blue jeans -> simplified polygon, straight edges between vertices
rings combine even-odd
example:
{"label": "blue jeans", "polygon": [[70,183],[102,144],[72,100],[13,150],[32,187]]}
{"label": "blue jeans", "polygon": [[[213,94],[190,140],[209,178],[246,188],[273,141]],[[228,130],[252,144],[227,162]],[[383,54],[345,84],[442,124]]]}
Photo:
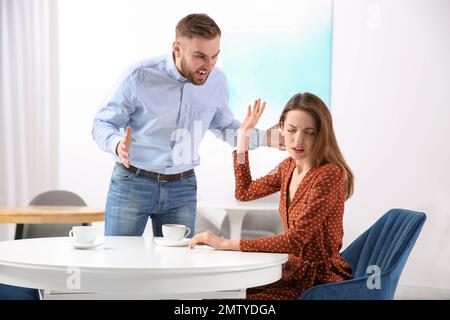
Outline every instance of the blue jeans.
{"label": "blue jeans", "polygon": [[189,176],[184,177],[179,181],[159,182],[155,179],[145,176],[139,175],[139,170],[135,173],[131,173],[120,164],[116,164],[114,168],[108,193],[105,214],[105,236],[142,236],[149,217],[152,218],[153,236],[162,236],[162,225],[167,223],[176,224],[183,224],[191,229],[190,237],[194,235],[197,197],[197,183],[195,173]]}

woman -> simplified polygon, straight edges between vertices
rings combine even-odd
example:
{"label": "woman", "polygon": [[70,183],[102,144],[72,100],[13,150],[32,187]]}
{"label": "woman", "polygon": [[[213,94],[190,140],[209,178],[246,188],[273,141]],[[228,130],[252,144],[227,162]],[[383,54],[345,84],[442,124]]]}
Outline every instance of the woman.
{"label": "woman", "polygon": [[245,201],[257,199],[280,191],[280,204],[279,209],[285,233],[277,236],[253,239],[229,240],[217,236],[209,231],[195,235],[189,244],[190,248],[199,245],[205,244],[221,250],[236,250],[258,252],[289,253],[289,258],[283,269],[282,278],[275,283],[247,290],[247,299],[297,299],[302,292],[314,285],[340,281],[351,278],[352,271],[347,261],[339,254],[342,244],[344,203],[353,193],[353,175],[342,155],[336,140],[332,125],[332,117],[324,102],[312,93],[298,93],[290,99],[281,114],[279,124],[290,156],[282,162],[269,174],[252,182],[248,157],[248,131],[253,129],[264,111],[265,103],[261,104],[260,99],[255,102],[253,108],[249,106],[247,115],[238,132],[238,149],[233,152],[235,179],[235,195],[238,200]]}

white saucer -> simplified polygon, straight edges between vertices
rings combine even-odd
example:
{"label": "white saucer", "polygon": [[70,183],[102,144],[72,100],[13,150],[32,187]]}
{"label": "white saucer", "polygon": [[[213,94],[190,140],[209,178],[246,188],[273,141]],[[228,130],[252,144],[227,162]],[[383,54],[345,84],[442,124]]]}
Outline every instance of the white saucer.
{"label": "white saucer", "polygon": [[93,243],[89,244],[83,244],[79,243],[72,239],[71,242],[72,246],[77,249],[89,249],[97,247],[103,244],[104,243],[104,239],[100,238]]}
{"label": "white saucer", "polygon": [[188,246],[189,242],[192,239],[188,238],[185,238],[179,241],[167,240],[162,237],[153,237],[154,242],[159,245],[163,246],[180,247]]}

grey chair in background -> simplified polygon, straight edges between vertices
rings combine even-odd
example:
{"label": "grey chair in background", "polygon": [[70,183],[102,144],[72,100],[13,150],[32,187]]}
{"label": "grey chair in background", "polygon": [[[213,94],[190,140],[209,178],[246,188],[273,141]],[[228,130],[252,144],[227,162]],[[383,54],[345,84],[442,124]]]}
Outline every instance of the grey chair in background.
{"label": "grey chair in background", "polygon": [[[241,238],[253,238],[268,237],[281,234],[283,233],[283,229],[280,217],[278,212],[270,211],[250,211],[245,215],[242,228]],[[220,236],[226,238],[230,238],[230,228],[229,219],[226,215],[221,224],[220,227],[215,225],[204,216],[201,210],[197,210],[196,227],[196,233],[197,233],[209,230]]]}
{"label": "grey chair in background", "polygon": [[253,238],[268,237],[283,234],[283,228],[280,216],[278,211],[252,211],[248,212],[244,218],[242,229],[242,238]]}
{"label": "grey chair in background", "polygon": [[[206,218],[201,210],[198,210],[197,212],[195,226],[195,234],[203,232],[208,231],[210,231],[220,236],[224,236],[221,230],[208,219]],[[191,234],[187,237],[192,237],[195,235]]]}
{"label": "grey chair in background", "polygon": [[[67,236],[73,226],[84,225],[87,224],[17,224],[15,236],[15,239],[40,238],[41,237],[54,237]],[[87,206],[85,201],[79,196],[73,192],[62,190],[51,190],[39,194],[32,199],[29,205],[34,205],[77,206]]]}

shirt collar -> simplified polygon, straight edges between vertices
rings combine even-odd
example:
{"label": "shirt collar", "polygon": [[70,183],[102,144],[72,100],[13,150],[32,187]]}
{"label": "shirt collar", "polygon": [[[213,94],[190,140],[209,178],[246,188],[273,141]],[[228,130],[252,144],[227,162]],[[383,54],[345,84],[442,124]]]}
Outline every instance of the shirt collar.
{"label": "shirt collar", "polygon": [[178,70],[175,64],[174,59],[173,52],[170,52],[167,56],[167,69],[168,71],[174,78],[175,79],[182,82],[188,82],[188,81]]}

